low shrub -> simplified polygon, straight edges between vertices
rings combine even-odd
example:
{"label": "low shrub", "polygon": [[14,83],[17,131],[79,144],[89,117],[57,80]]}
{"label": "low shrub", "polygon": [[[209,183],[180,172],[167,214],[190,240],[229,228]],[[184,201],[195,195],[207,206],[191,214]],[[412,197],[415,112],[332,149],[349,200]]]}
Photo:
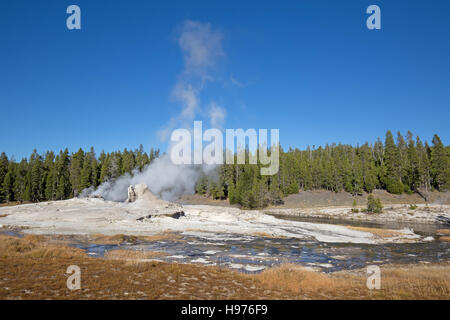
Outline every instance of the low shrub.
{"label": "low shrub", "polygon": [[354,213],[358,213],[361,211],[357,208],[357,204],[356,199],[354,199],[352,205],[352,207],[351,212]]}
{"label": "low shrub", "polygon": [[376,198],[373,197],[373,195],[369,195],[367,203],[367,207],[366,212],[369,213],[382,213],[383,211],[383,207],[380,199]]}

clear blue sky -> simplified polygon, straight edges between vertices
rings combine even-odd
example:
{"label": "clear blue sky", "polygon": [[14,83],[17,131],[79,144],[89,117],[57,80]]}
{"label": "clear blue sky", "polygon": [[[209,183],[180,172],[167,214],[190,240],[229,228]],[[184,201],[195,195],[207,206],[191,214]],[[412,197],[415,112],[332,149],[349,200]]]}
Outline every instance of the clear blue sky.
{"label": "clear blue sky", "polygon": [[[450,143],[450,1],[253,1],[159,1],[41,0],[37,1],[3,0],[0,11],[0,150],[19,159],[30,154],[35,147],[40,152],[68,147],[70,151],[95,146],[96,152],[138,147],[141,142],[147,151],[152,147],[166,148],[166,143],[159,140],[157,132],[180,112],[180,104],[170,96],[184,69],[183,55],[177,40],[180,28],[186,20],[208,23],[222,35],[223,54],[212,72],[214,81],[207,81],[198,96],[201,109],[213,100],[227,110],[225,128],[279,128],[281,145],[301,148],[335,142],[354,144],[375,141],[378,136],[384,139],[386,129],[405,132],[409,129],[423,139],[430,141],[434,133],[438,133],[446,145]],[[66,7],[75,3],[81,7],[82,30],[66,29]],[[366,7],[375,3],[381,7],[381,30],[370,31],[366,27]]]}

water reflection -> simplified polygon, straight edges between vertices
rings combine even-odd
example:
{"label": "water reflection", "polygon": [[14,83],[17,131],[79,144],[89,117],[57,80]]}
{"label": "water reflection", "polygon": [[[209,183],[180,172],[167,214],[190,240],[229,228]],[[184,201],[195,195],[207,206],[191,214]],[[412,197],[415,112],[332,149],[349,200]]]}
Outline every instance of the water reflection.
{"label": "water reflection", "polygon": [[440,262],[450,260],[450,251],[449,244],[445,242],[434,241],[422,243],[386,244],[381,245],[340,243],[326,243],[308,240],[290,239],[271,239],[255,237],[247,238],[245,242],[238,240],[236,235],[230,235],[229,239],[222,240],[215,242],[209,238],[184,235],[181,241],[159,241],[149,242],[141,241],[136,244],[122,245],[92,245],[76,244],[76,246],[98,256],[102,256],[106,250],[123,249],[157,251],[164,251],[167,255],[157,259],[164,261],[190,263],[200,263],[206,265],[219,265],[239,270],[243,272],[258,272],[265,268],[282,263],[293,263],[320,269],[325,272],[331,272],[346,269],[360,268],[370,264],[398,263],[399,264],[425,262]]}

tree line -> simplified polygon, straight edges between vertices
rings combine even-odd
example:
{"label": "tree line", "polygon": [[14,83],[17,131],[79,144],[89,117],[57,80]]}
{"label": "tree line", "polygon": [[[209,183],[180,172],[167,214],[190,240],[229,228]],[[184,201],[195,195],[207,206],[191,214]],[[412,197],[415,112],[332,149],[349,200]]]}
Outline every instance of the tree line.
{"label": "tree line", "polygon": [[218,173],[216,177],[202,175],[197,182],[196,193],[209,195],[216,199],[229,199],[231,204],[239,204],[247,208],[257,208],[282,202],[282,198],[288,195],[297,193],[301,190],[311,190],[322,189],[336,192],[345,191],[355,195],[365,192],[370,193],[375,189],[382,189],[394,194],[409,193],[421,191],[427,192],[435,190],[444,191],[450,188],[450,146],[445,147],[438,135],[434,135],[431,146],[408,131],[404,138],[399,131],[395,140],[391,131],[387,131],[384,142],[379,139],[373,144],[366,143],[357,147],[341,144],[333,144],[305,150],[291,149],[285,151],[280,148],[280,165],[279,172],[272,176],[260,176],[260,165],[238,164],[223,165],[218,168]]}
{"label": "tree line", "polygon": [[126,150],[108,153],[102,152],[97,158],[93,147],[87,153],[80,148],[76,153],[69,154],[68,148],[56,155],[52,150],[40,156],[35,149],[28,159],[24,158],[19,162],[8,158],[4,151],[0,156],[0,203],[16,201],[21,202],[34,202],[50,200],[61,200],[78,196],[85,188],[95,187],[108,180],[113,180],[126,173],[131,173],[136,169],[141,171],[156,158],[160,155],[160,150],[151,149],[149,154],[143,150],[143,146],[141,144],[139,148],[133,151]]}
{"label": "tree line", "polygon": [[[434,135],[431,146],[409,132],[403,137],[399,131],[395,140],[391,131],[387,131],[384,143],[379,139],[374,143],[357,146],[334,144],[301,150],[289,148],[286,152],[280,148],[280,167],[278,173],[272,176],[260,176],[261,164],[225,164],[217,167],[215,174],[201,175],[197,180],[195,192],[199,194],[208,195],[216,199],[228,199],[231,204],[239,204],[247,208],[258,208],[282,202],[283,197],[304,190],[322,189],[336,192],[345,191],[353,194],[370,193],[375,189],[382,189],[394,194],[409,193],[420,191],[444,191],[450,188],[450,146],[445,147],[438,135]],[[97,157],[93,148],[86,152],[81,149],[71,155],[67,149],[56,154],[51,150],[40,156],[35,149],[28,159],[24,158],[19,162],[8,158],[4,152],[0,156],[0,202],[62,200],[77,196],[86,188],[95,187],[108,180],[113,180],[126,173],[132,174],[135,169],[141,171],[155,159],[160,156],[160,151],[151,149],[149,154],[143,150],[142,145],[133,151],[126,150],[107,153],[103,152]]]}

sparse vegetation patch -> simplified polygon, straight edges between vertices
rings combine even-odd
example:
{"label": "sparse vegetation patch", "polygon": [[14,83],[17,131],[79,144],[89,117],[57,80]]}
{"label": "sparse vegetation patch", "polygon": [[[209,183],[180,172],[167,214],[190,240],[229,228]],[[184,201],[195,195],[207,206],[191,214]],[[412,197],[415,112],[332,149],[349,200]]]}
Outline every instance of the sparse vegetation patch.
{"label": "sparse vegetation patch", "polygon": [[383,207],[381,203],[381,200],[377,198],[374,198],[373,195],[369,195],[367,202],[367,207],[366,212],[370,214],[371,213],[382,213],[383,211]]}
{"label": "sparse vegetation patch", "polygon": [[[81,250],[50,242],[44,237],[27,235],[23,238],[18,238],[0,235],[0,299],[450,299],[450,265],[445,263],[437,265],[389,266],[382,267],[383,282],[381,290],[368,290],[366,286],[366,277],[365,270],[347,271],[328,274],[312,271],[297,265],[282,265],[266,270],[259,274],[249,275],[223,268],[184,264],[140,261],[142,257],[158,256],[159,252],[145,253],[127,250],[109,251],[104,259],[89,257]],[[66,268],[70,265],[80,265],[82,280],[82,286],[80,290],[69,291],[66,286]]]}

